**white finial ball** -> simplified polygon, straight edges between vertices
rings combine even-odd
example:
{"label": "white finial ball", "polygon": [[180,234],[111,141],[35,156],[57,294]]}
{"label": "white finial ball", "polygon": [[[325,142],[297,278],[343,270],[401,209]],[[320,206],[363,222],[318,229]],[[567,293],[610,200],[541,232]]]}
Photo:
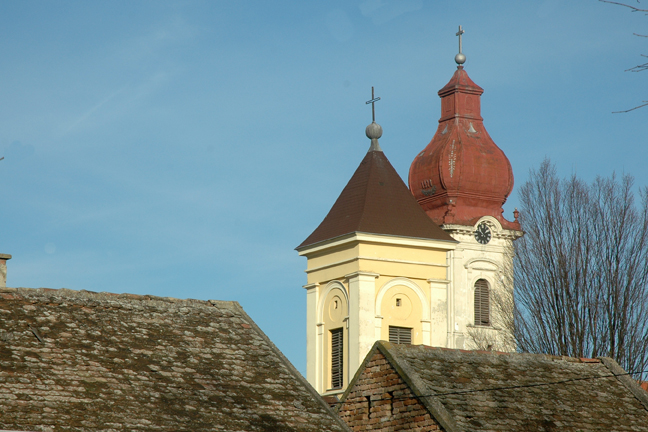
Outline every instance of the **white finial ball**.
{"label": "white finial ball", "polygon": [[460,65],[464,64],[466,60],[466,56],[462,53],[458,53],[455,57],[455,62],[459,65]]}
{"label": "white finial ball", "polygon": [[383,131],[381,126],[374,122],[371,123],[371,124],[366,127],[366,136],[371,139],[379,139],[382,135]]}

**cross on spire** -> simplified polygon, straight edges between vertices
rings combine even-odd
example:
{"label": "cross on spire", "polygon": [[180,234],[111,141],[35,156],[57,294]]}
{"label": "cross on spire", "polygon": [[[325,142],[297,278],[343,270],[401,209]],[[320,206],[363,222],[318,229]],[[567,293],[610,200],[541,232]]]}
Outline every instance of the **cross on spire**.
{"label": "cross on spire", "polygon": [[458,35],[459,45],[459,52],[455,57],[455,62],[461,67],[466,60],[466,56],[462,53],[462,35],[465,33],[461,25],[459,25],[459,30],[456,34],[457,37]]}
{"label": "cross on spire", "polygon": [[461,55],[462,51],[462,36],[465,32],[462,28],[461,24],[460,26],[459,24],[459,30],[456,34],[457,37],[458,35],[459,45],[459,52]]}
{"label": "cross on spire", "polygon": [[372,104],[372,122],[375,122],[375,102],[379,101],[382,98],[378,97],[374,97],[374,88],[372,85],[372,99],[366,102],[366,104]]}

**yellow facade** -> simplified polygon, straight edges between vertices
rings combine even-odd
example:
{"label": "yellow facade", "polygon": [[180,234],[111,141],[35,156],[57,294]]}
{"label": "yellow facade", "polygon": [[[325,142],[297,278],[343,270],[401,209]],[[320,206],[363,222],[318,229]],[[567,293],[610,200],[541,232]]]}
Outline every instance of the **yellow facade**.
{"label": "yellow facade", "polygon": [[[320,393],[336,393],[342,391],[353,376],[360,362],[376,340],[389,340],[389,326],[411,329],[412,344],[430,344],[446,335],[437,335],[436,340],[431,334],[431,311],[440,294],[439,287],[444,291],[448,281],[448,252],[456,247],[454,242],[369,234],[355,233],[321,244],[299,250],[300,255],[307,257],[308,322],[307,337],[307,371],[308,379]],[[344,329],[344,387],[331,389],[331,331],[340,328]]]}

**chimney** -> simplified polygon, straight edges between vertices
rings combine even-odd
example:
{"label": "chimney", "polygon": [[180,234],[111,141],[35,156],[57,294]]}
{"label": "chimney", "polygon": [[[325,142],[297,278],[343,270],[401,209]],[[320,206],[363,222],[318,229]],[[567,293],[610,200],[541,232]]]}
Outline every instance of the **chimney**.
{"label": "chimney", "polygon": [[0,254],[0,287],[6,287],[7,273],[7,266],[6,264],[7,260],[11,259],[13,257],[9,254]]}

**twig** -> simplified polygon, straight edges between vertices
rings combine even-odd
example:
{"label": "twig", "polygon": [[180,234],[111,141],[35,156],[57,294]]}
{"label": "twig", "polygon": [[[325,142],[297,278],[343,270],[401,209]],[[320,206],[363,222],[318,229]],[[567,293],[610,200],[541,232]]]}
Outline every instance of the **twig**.
{"label": "twig", "polygon": [[632,6],[624,3],[606,0],[598,0],[605,3],[606,3],[618,5],[626,7],[632,9],[632,12],[646,12],[648,15],[648,9],[643,9]]}
{"label": "twig", "polygon": [[641,101],[646,103],[643,104],[630,109],[622,111],[617,111],[611,113],[626,113],[637,109],[646,106],[648,106],[648,101]]}

